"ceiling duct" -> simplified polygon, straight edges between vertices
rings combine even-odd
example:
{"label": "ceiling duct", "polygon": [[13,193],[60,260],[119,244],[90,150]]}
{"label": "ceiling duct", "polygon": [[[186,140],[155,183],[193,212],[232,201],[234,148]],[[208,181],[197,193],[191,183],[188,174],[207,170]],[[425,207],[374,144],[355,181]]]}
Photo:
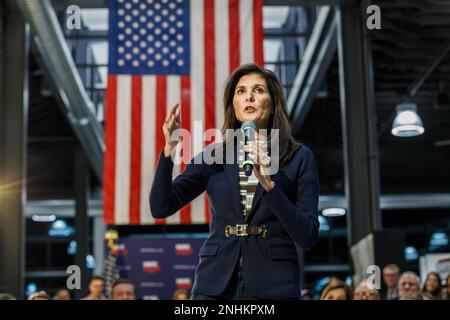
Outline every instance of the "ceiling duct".
{"label": "ceiling duct", "polygon": [[76,135],[98,179],[102,181],[102,175],[104,144],[103,130],[95,116],[94,104],[90,101],[71,55],[55,12],[49,0],[16,0],[16,2],[26,20],[30,24],[33,34],[33,38],[41,56],[44,66],[45,71],[52,82],[52,87],[56,88],[57,93],[60,99],[63,103],[63,111]]}

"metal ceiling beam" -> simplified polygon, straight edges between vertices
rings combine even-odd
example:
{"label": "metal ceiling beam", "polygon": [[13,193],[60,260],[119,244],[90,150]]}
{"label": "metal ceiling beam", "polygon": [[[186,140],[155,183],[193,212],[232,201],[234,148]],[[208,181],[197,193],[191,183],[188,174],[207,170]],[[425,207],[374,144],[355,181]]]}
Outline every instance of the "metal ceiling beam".
{"label": "metal ceiling beam", "polygon": [[415,81],[408,89],[407,92],[409,96],[414,96],[431,74],[448,55],[450,51],[450,40],[444,47],[436,56],[431,59],[428,66],[424,71]]}
{"label": "metal ceiling beam", "polygon": [[[385,210],[412,209],[446,209],[450,208],[450,193],[433,193],[431,194],[404,194],[382,195],[380,198],[380,209]],[[25,216],[29,218],[35,215],[49,215],[54,214],[60,217],[74,217],[75,209],[75,201],[70,199],[62,200],[46,200],[28,201],[25,208]],[[319,210],[326,208],[337,207],[347,209],[345,197],[340,195],[333,196],[329,195],[324,195],[319,197]],[[88,205],[88,213],[90,217],[97,217],[102,216],[102,210],[103,204],[102,200],[89,200]]]}
{"label": "metal ceiling beam", "polygon": [[292,89],[287,100],[287,108],[293,128],[294,136],[298,133],[316,97],[318,91],[325,77],[331,62],[336,52],[337,41],[336,22],[336,18],[335,11],[329,7],[321,7],[303,58],[294,81]]}
{"label": "metal ceiling beam", "polygon": [[309,264],[304,266],[304,271],[310,273],[316,272],[319,273],[333,273],[340,272],[347,273],[351,270],[350,269],[348,264],[322,264],[324,265],[319,264],[315,264],[313,265]]}
{"label": "metal ceiling beam", "polygon": [[346,3],[353,1],[359,1],[357,0],[264,0],[264,6],[339,6]]}
{"label": "metal ceiling beam", "polygon": [[[264,0],[264,6],[320,6],[324,5],[333,6],[338,6],[351,1],[357,1],[355,0]],[[77,5],[81,8],[108,8],[108,0],[52,0],[55,9],[58,10],[64,9],[71,5]]]}
{"label": "metal ceiling beam", "polygon": [[[108,30],[81,30],[75,34],[66,35],[66,39],[83,40],[108,40]],[[264,38],[270,38],[277,37],[275,38],[286,37],[306,37],[310,35],[308,32],[287,32],[283,30],[275,28],[268,29],[264,29]]]}
{"label": "metal ceiling beam", "polygon": [[373,76],[373,67],[368,30],[361,18],[370,0],[366,0],[358,5],[346,6],[337,9],[338,41],[339,75],[340,101],[344,158],[345,193],[347,197],[348,205],[347,223],[348,229],[348,244],[352,247],[369,234],[381,230],[382,224],[379,203],[380,186],[379,177],[378,148]]}
{"label": "metal ceiling beam", "polygon": [[29,27],[21,16],[20,12],[8,1],[1,1],[0,6],[0,292],[9,292],[19,299],[23,298],[25,263],[25,235],[24,210],[26,198],[27,137],[28,103],[29,86],[28,82],[29,60],[29,42],[30,36]]}
{"label": "metal ceiling beam", "polygon": [[380,1],[376,4],[391,9],[415,8],[426,13],[433,14],[446,14],[450,13],[450,2],[445,3],[443,0],[440,4],[438,1],[411,0],[404,0],[400,1],[384,0],[385,1]]}
{"label": "metal ceiling beam", "polygon": [[443,13],[439,15],[435,14],[435,15],[427,13],[419,12],[421,13],[414,13],[405,15],[401,9],[398,9],[398,12],[388,12],[383,15],[383,19],[389,18],[388,19],[397,21],[401,23],[410,23],[414,27],[439,26],[446,26],[446,27],[450,26],[450,22],[447,15]]}
{"label": "metal ceiling beam", "polygon": [[[450,194],[444,193],[431,193],[429,194],[416,194],[382,195],[380,198],[380,209],[383,210],[418,209],[443,209],[450,208]],[[338,207],[347,209],[346,201],[344,196],[320,196],[319,203],[319,210],[332,207]]]}
{"label": "metal ceiling beam", "polygon": [[87,94],[69,50],[60,25],[50,0],[43,0],[39,1],[31,0],[15,0],[27,22],[30,24],[34,37],[35,44],[39,51],[47,74],[52,81],[57,90],[57,95],[63,102],[63,112],[67,118],[74,132],[78,138],[89,160],[91,166],[99,181],[102,181],[104,143],[103,130],[96,118],[94,112],[94,107]]}
{"label": "metal ceiling beam", "polygon": [[91,251],[89,247],[90,224],[88,213],[88,203],[90,195],[89,184],[89,170],[87,160],[85,155],[78,145],[75,150],[74,171],[75,208],[76,215],[74,220],[75,230],[75,240],[77,244],[77,249],[75,255],[75,264],[79,266],[81,279],[80,282],[81,286],[80,290],[75,290],[74,295],[75,299],[80,299],[88,293],[87,290],[91,273],[88,269],[86,263],[86,257]]}

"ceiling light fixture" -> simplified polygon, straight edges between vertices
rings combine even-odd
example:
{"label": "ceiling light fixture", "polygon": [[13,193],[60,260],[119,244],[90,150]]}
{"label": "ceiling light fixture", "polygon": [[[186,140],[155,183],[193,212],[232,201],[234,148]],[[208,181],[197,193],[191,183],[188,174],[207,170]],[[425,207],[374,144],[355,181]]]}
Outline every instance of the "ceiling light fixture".
{"label": "ceiling light fixture", "polygon": [[326,217],[336,217],[343,216],[346,214],[346,210],[343,208],[326,208],[322,210],[322,215]]}
{"label": "ceiling light fixture", "polygon": [[56,216],[54,215],[40,215],[34,214],[32,217],[32,221],[37,222],[54,222],[56,220]]}
{"label": "ceiling light fixture", "polygon": [[423,124],[421,119],[417,113],[417,105],[413,103],[401,103],[397,105],[396,110],[397,113],[393,123],[391,132],[394,136],[403,137],[412,137],[420,135],[424,133],[424,129]]}

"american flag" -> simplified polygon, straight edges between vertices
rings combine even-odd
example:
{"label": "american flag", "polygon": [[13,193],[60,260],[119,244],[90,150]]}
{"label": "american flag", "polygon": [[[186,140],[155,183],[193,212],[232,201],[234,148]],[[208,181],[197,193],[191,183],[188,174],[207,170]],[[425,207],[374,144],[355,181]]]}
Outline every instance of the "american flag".
{"label": "american flag", "polygon": [[[179,213],[165,219],[153,219],[150,213],[148,197],[159,155],[164,145],[162,126],[166,114],[177,101],[181,102],[182,127],[191,131],[195,121],[201,121],[204,130],[212,128],[221,128],[223,123],[223,108],[222,97],[226,79],[235,68],[244,63],[253,62],[259,65],[263,64],[262,0],[109,0],[109,70],[106,100],[106,119],[105,130],[106,148],[104,170],[104,218],[106,224],[198,224],[209,223],[209,205],[206,193],[200,196],[190,204],[181,209]],[[182,163],[174,167],[174,177],[185,169]],[[199,140],[193,140],[194,145]]]}

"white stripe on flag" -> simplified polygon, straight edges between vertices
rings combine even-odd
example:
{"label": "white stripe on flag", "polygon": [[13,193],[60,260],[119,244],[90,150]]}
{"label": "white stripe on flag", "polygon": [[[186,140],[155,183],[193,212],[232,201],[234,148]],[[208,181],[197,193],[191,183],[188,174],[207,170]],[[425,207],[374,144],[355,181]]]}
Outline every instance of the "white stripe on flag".
{"label": "white stripe on flag", "polygon": [[[171,76],[167,76],[167,86],[166,109],[166,114],[169,114],[174,104],[181,99],[181,81],[179,76],[169,75]],[[166,221],[167,224],[180,224],[180,213],[178,212],[173,215],[167,218]],[[173,170],[172,177],[175,178],[180,172],[180,165],[175,164]],[[175,163],[179,163],[179,156],[180,144],[177,145]]]}
{"label": "white stripe on flag", "polygon": [[124,75],[117,77],[118,84],[117,87],[117,101],[116,144],[115,193],[115,220],[116,224],[125,224],[129,223],[129,208],[130,176],[130,159],[131,137],[131,76]]}
{"label": "white stripe on flag", "polygon": [[141,224],[153,224],[155,220],[151,215],[149,204],[149,194],[154,175],[155,167],[155,158],[160,156],[154,152],[155,148],[156,104],[156,80],[154,76],[143,76],[142,83],[142,124],[141,169],[141,185],[140,210]]}
{"label": "white stripe on flag", "polygon": [[216,74],[215,85],[216,91],[215,98],[216,128],[221,129],[224,121],[224,117],[223,94],[226,80],[229,74],[229,20],[228,1],[219,0],[215,0],[215,39],[216,69],[215,76]]}
{"label": "white stripe on flag", "polygon": [[240,22],[240,64],[254,62],[254,58],[253,27],[253,1],[240,0],[240,6],[239,10],[240,14],[239,20]]}
{"label": "white stripe on flag", "polygon": [[[190,34],[191,38],[191,59],[190,63],[191,75],[191,134],[195,133],[195,121],[201,121],[202,124],[201,135],[204,131],[204,98],[204,24],[204,0],[191,0],[190,14],[191,30]],[[192,223],[205,223],[204,193],[192,202],[191,213]],[[196,156],[203,148],[203,137],[192,136],[192,149],[193,147],[192,157]]]}

